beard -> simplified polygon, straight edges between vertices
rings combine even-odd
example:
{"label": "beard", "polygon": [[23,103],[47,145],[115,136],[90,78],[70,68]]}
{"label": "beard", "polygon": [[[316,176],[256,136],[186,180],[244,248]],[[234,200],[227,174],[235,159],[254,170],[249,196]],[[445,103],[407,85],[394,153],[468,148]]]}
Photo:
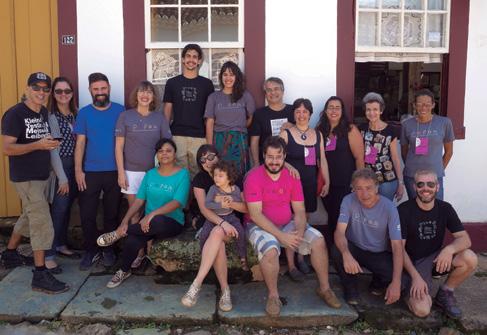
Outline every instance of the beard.
{"label": "beard", "polygon": [[[273,174],[277,174],[281,172],[284,167],[284,163],[281,165],[280,166],[275,164],[270,167],[266,164],[264,164],[265,168],[269,173]],[[270,168],[275,166],[278,166],[277,170],[273,169]]]}
{"label": "beard", "polygon": [[[110,102],[110,98],[109,94],[98,94],[93,96],[92,95],[93,105],[95,105],[97,107],[106,107]],[[100,97],[104,97],[104,99],[99,99]]]}
{"label": "beard", "polygon": [[437,191],[432,191],[431,194],[424,195],[421,193],[417,191],[416,193],[417,199],[421,201],[421,202],[426,204],[430,203],[435,200]]}

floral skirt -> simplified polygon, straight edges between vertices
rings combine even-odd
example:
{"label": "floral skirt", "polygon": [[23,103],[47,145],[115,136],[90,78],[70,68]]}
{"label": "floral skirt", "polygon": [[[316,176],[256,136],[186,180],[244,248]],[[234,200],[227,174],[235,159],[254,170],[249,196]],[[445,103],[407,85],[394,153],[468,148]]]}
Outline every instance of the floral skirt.
{"label": "floral skirt", "polygon": [[248,137],[247,133],[236,131],[226,131],[222,132],[214,132],[214,144],[218,151],[220,158],[226,161],[233,162],[235,165],[240,175],[243,176],[250,168],[249,152]]}

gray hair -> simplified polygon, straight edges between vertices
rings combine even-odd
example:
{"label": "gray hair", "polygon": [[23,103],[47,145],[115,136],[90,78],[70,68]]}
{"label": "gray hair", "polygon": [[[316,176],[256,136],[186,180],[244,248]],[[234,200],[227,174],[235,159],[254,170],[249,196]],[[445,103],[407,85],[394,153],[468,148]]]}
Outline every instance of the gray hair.
{"label": "gray hair", "polygon": [[372,103],[376,102],[379,103],[381,112],[383,112],[385,108],[385,103],[383,97],[379,94],[375,92],[370,92],[366,94],[362,100],[362,104],[364,111],[366,108],[366,104],[368,103]]}
{"label": "gray hair", "polygon": [[371,180],[375,182],[373,183],[377,186],[379,185],[379,181],[377,176],[373,171],[372,169],[368,168],[363,168],[355,171],[352,175],[351,179],[351,183],[352,187],[357,179],[362,179]]}
{"label": "gray hair", "polygon": [[282,91],[284,91],[284,85],[283,80],[277,77],[270,77],[266,79],[263,84],[263,89],[265,92],[265,85],[270,82],[276,83],[276,84],[280,85]]}
{"label": "gray hair", "polygon": [[430,169],[420,169],[422,170],[417,170],[414,175],[414,179],[416,182],[419,177],[420,176],[429,175],[434,176],[435,182],[438,183],[438,177],[436,172]]}

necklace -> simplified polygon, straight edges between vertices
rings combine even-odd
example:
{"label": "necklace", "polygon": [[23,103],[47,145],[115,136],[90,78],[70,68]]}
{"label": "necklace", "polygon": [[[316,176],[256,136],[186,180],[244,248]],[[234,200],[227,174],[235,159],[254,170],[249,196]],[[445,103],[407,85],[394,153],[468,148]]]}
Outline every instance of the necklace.
{"label": "necklace", "polygon": [[305,129],[307,130],[301,131],[296,125],[295,127],[300,134],[300,137],[304,142],[307,138],[306,132],[309,130],[309,126]]}

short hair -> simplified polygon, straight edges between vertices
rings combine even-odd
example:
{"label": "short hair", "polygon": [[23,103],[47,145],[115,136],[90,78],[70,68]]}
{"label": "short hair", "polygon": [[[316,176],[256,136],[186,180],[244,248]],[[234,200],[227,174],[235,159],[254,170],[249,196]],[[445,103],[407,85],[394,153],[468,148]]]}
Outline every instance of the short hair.
{"label": "short hair", "polygon": [[436,172],[430,169],[419,169],[421,170],[417,170],[414,175],[414,181],[418,181],[417,180],[419,176],[430,175],[434,176],[435,182],[438,183],[438,177]]}
{"label": "short hair", "polygon": [[203,169],[203,167],[200,161],[201,157],[208,153],[212,153],[216,155],[217,157],[219,156],[217,148],[213,145],[209,144],[204,144],[200,146],[197,151],[196,158],[197,164],[201,172]]}
{"label": "short hair", "polygon": [[198,59],[203,59],[203,52],[201,48],[198,44],[194,44],[194,43],[192,44],[188,44],[183,48],[181,53],[181,57],[184,58],[186,54],[189,50],[193,50],[197,52],[198,54]]}
{"label": "short hair", "polygon": [[277,77],[270,77],[266,79],[263,84],[263,89],[265,92],[265,85],[270,82],[276,83],[276,84],[280,85],[282,91],[284,91],[284,85],[283,80]]}
{"label": "short hair", "polygon": [[301,105],[309,111],[311,115],[313,112],[313,108],[312,104],[310,100],[306,98],[299,98],[295,100],[293,104],[293,110],[295,110],[301,106]]}
{"label": "short hair", "polygon": [[379,103],[380,107],[380,111],[383,112],[385,109],[385,103],[383,98],[379,93],[373,92],[369,92],[363,97],[362,101],[362,105],[364,112],[366,109],[366,104],[371,103],[375,103],[373,102]]}
{"label": "short hair", "polygon": [[373,183],[377,186],[379,185],[379,181],[377,176],[375,172],[372,169],[368,168],[357,169],[352,175],[351,182],[352,187],[354,186],[353,185],[357,179],[362,179],[371,180],[375,182]]}
{"label": "short hair", "polygon": [[427,96],[431,98],[432,103],[435,103],[435,97],[433,93],[428,89],[421,89],[417,91],[416,91],[414,95],[414,101],[416,102],[418,97],[423,96]]}
{"label": "short hair", "polygon": [[175,152],[177,152],[177,147],[175,143],[172,139],[166,138],[162,138],[156,143],[155,147],[155,151],[156,153],[161,149],[163,145],[167,143],[173,147]]}
{"label": "short hair", "polygon": [[95,82],[101,81],[105,81],[105,82],[109,83],[109,81],[106,75],[102,73],[98,72],[94,72],[96,73],[92,73],[88,76],[88,80],[89,84],[90,85]]}
{"label": "short hair", "polygon": [[132,108],[136,108],[138,104],[137,95],[138,92],[147,91],[151,91],[153,94],[153,99],[149,106],[149,110],[152,111],[156,110],[159,104],[159,99],[157,90],[151,82],[144,80],[139,83],[132,91],[129,97],[129,104]]}
{"label": "short hair", "polygon": [[235,185],[236,182],[239,176],[239,175],[236,168],[234,163],[232,162],[227,161],[223,160],[219,160],[212,168],[213,172],[217,169],[226,173],[229,180],[230,185]]}
{"label": "short hair", "polygon": [[265,155],[267,151],[268,148],[271,147],[275,149],[281,149],[282,153],[285,154],[287,153],[286,148],[287,145],[285,141],[281,137],[277,136],[270,136],[264,141],[263,146],[263,154]]}

